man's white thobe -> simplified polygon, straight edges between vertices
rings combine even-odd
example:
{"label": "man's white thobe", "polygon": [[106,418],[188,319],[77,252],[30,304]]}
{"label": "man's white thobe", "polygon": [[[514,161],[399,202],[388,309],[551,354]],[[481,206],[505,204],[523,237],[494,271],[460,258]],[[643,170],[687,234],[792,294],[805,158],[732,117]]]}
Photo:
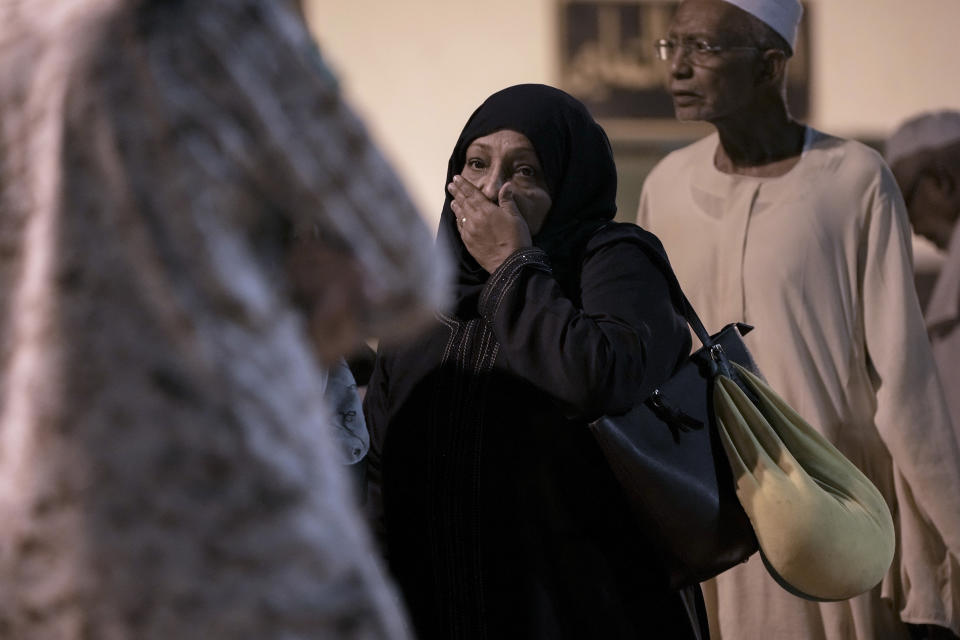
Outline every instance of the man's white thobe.
{"label": "man's white thobe", "polygon": [[714,640],[752,640],[758,638],[844,640],[906,637],[901,620],[960,628],[960,450],[935,369],[913,283],[909,228],[903,202],[893,177],[877,153],[863,145],[808,129],[804,152],[797,164],[782,177],[761,178],[721,173],[713,164],[719,136],[714,134],[668,156],[652,171],[643,188],[637,223],[660,236],[689,299],[711,332],[734,320],[756,325],[745,340],[773,388],[871,478],[886,498],[897,525],[898,553],[885,580],[871,592],[846,601],[819,604],[790,595],[767,575],[758,555],[704,585]]}

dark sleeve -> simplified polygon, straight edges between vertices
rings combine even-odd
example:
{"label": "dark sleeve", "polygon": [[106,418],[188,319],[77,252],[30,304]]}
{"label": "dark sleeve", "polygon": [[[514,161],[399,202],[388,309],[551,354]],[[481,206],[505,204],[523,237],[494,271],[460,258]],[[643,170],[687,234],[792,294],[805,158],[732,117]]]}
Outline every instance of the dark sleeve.
{"label": "dark sleeve", "polygon": [[581,270],[581,309],[566,297],[553,276],[545,252],[534,247],[515,252],[491,276],[480,298],[480,312],[492,327],[511,370],[555,398],[572,414],[589,419],[624,412],[666,380],[690,348],[690,336],[685,319],[675,310],[666,278],[637,241],[615,240],[588,251]]}
{"label": "dark sleeve", "polygon": [[387,412],[388,382],[386,359],[382,354],[378,354],[375,361],[364,398],[363,407],[364,416],[370,436],[370,446],[366,458],[366,469],[363,494],[364,510],[366,517],[381,548],[384,549],[384,534],[383,507],[381,490],[382,468],[381,460],[383,440],[388,416]]}

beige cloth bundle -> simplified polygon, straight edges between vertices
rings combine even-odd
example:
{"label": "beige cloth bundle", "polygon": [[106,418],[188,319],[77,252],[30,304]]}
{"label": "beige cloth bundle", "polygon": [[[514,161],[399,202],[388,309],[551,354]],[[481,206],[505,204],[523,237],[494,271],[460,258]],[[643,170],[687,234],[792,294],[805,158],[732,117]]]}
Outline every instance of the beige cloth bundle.
{"label": "beige cloth bundle", "polygon": [[756,399],[757,405],[730,379],[719,375],[713,394],[718,427],[736,482],[737,495],[754,528],[767,569],[780,585],[795,595],[814,600],[841,600],[863,593],[881,582],[893,559],[895,542],[893,520],[884,498],[867,477],[779,397],[763,380],[732,362]]}

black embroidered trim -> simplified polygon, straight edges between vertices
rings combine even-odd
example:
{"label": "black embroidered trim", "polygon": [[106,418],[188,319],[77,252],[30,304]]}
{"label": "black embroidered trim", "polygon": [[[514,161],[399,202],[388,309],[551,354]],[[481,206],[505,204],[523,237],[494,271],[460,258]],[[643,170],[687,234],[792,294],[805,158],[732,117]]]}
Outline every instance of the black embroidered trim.
{"label": "black embroidered trim", "polygon": [[523,269],[529,266],[552,274],[552,270],[546,252],[536,247],[531,247],[515,251],[492,273],[481,294],[478,307],[481,316],[490,322],[496,316],[506,294],[519,277]]}
{"label": "black embroidered trim", "polygon": [[480,472],[488,378],[499,352],[499,345],[487,323],[480,319],[463,322],[441,315],[441,320],[450,330],[439,369],[453,373],[439,378],[435,392],[438,401],[430,418],[430,435],[425,443],[431,452],[429,475],[435,478],[437,508],[455,517],[461,528],[437,520],[427,528],[433,557],[434,581],[444,589],[448,607],[441,613],[454,638],[486,639],[482,551],[478,516],[480,501]]}

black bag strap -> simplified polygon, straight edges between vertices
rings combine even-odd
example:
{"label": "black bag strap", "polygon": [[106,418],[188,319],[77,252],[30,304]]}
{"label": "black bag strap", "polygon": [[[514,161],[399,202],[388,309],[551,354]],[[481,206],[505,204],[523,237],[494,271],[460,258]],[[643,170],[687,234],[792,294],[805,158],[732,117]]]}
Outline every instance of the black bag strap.
{"label": "black bag strap", "polygon": [[[708,362],[712,375],[721,374],[737,382],[750,398],[754,399],[753,392],[744,386],[735,370],[731,365],[721,344],[708,333],[683,291],[670,263],[665,251],[659,241],[654,242],[645,237],[640,242],[645,252],[654,264],[658,266],[666,279],[682,314],[703,345],[707,357],[703,360]],[[679,406],[675,407],[663,400],[658,389],[647,403],[652,402],[651,408],[666,421],[670,424],[675,424],[679,429],[699,428],[700,424],[696,420],[689,417]],[[751,326],[737,322],[734,327],[741,336],[752,330]],[[749,369],[762,377],[756,365],[748,354],[748,362],[742,363]],[[717,336],[722,336],[723,330]]]}
{"label": "black bag strap", "polygon": [[679,309],[704,347],[711,347],[714,343],[699,317],[686,297],[674,272],[665,251],[659,243],[655,245],[645,239],[639,243],[653,263],[658,266],[670,286],[674,299],[679,305]]}
{"label": "black bag strap", "polygon": [[[628,223],[619,224],[629,224],[640,233],[635,234],[634,238],[654,264],[658,267],[665,278],[671,290],[672,297],[677,307],[704,347],[712,347],[715,343],[684,293],[662,245],[655,235],[639,226]],[[617,223],[608,221],[596,229],[595,235]]]}

